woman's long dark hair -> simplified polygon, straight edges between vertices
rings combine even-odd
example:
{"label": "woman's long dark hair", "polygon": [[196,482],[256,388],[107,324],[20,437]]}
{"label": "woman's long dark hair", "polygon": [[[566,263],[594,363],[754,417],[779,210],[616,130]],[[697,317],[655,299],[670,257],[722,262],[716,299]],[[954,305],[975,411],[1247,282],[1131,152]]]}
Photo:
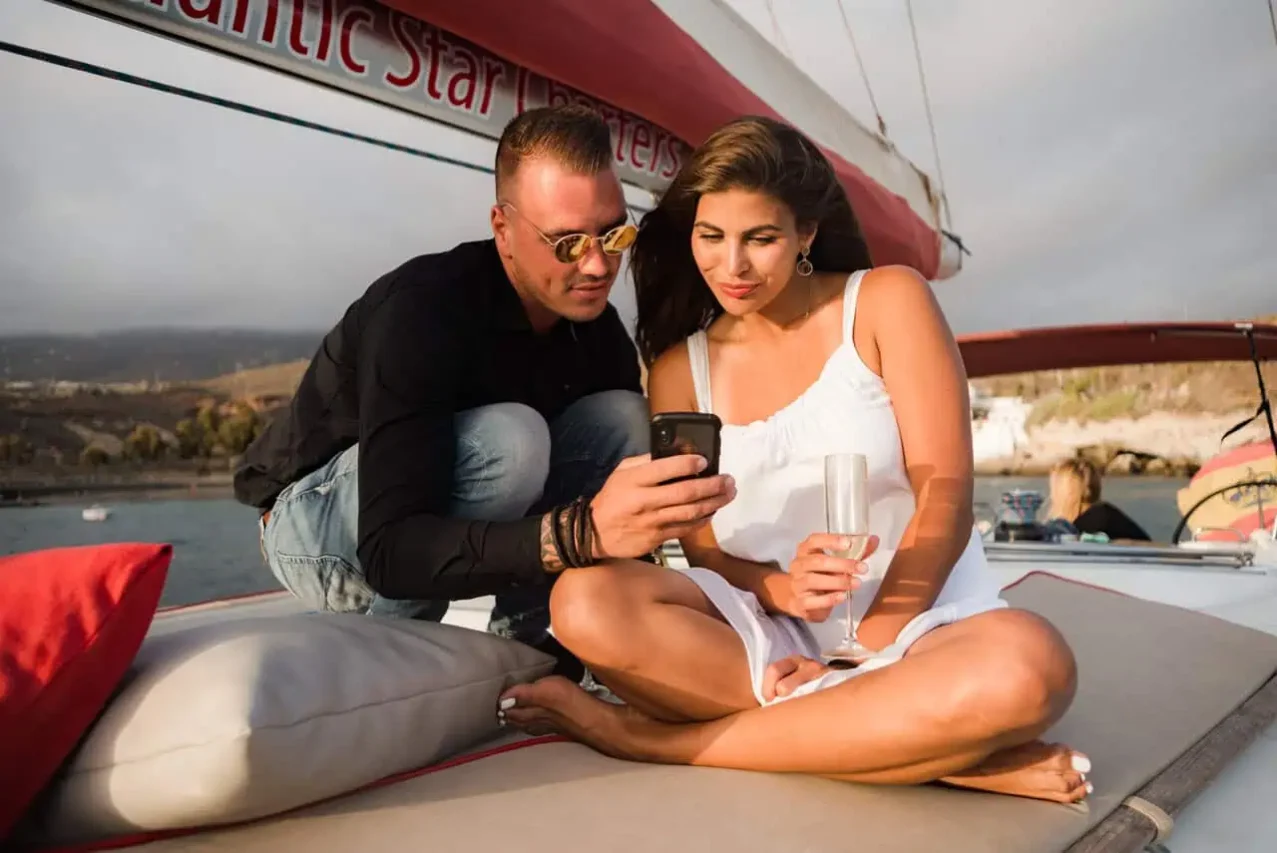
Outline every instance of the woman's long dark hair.
{"label": "woman's long dark hair", "polygon": [[639,235],[631,255],[631,270],[636,287],[637,318],[636,339],[643,361],[650,366],[661,353],[707,325],[723,311],[699,271],[691,250],[691,232],[701,194],[740,189],[765,193],[788,205],[800,228],[815,224],[818,230],[808,258],[816,270],[850,273],[873,265],[852,208],[831,164],[816,145],[793,127],[770,118],[749,116],[737,119],[721,127],[697,148],[663,194],[656,208],[643,217]]}

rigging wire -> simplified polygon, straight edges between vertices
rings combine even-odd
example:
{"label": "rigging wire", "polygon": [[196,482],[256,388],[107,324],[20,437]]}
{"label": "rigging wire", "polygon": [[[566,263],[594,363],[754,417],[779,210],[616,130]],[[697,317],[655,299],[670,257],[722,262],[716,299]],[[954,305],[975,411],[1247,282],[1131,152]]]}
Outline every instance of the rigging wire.
{"label": "rigging wire", "polygon": [[[305,129],[311,130],[428,160],[489,175],[496,173],[493,167],[464,160],[319,123],[139,76],[5,41],[0,41],[0,51],[14,55],[164,93]],[[647,212],[645,208],[627,203],[627,207],[640,213]]]}
{"label": "rigging wire", "polygon": [[775,43],[786,57],[793,59],[792,53],[789,47],[782,31],[771,0],[765,0],[765,5],[769,15],[772,27]]}
{"label": "rigging wire", "polygon": [[927,84],[912,5],[912,0],[906,0],[906,5],[916,61],[933,152],[936,167],[937,179],[942,202],[945,224],[947,228],[952,229],[952,218],[944,179],[939,147]]}
{"label": "rigging wire", "polygon": [[835,0],[845,30],[850,42],[853,54],[859,69],[872,108],[876,117],[880,133],[885,139],[888,135],[886,125],[878,105],[870,83],[866,68],[859,50],[843,4],[842,0]]}
{"label": "rigging wire", "polygon": [[1274,4],[1274,0],[1268,0],[1268,9],[1270,13],[1270,21],[1272,26],[1275,43],[1277,41],[1277,8]]}

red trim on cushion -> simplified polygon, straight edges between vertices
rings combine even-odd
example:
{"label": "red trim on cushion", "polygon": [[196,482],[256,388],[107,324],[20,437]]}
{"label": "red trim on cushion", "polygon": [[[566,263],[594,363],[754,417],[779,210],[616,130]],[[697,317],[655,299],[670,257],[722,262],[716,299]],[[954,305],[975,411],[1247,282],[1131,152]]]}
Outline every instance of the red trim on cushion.
{"label": "red trim on cushion", "polygon": [[157,614],[171,614],[193,609],[206,607],[213,605],[242,601],[250,599],[279,596],[288,592],[282,588],[253,591],[200,601],[174,605],[169,605],[158,608]]}
{"label": "red trim on cushion", "polygon": [[1063,576],[1044,570],[1033,570],[1008,584],[1002,588],[1004,592],[1013,588],[1029,578],[1036,576],[1041,576],[1088,588],[1106,592],[1121,596],[1130,598],[1135,596],[1110,588]]}
{"label": "red trim on cushion", "polygon": [[391,775],[346,792],[328,797],[278,813],[248,820],[223,824],[143,832],[84,844],[45,849],[45,853],[92,853],[96,851],[115,850],[158,841],[241,827],[274,819],[325,803],[406,781],[436,772],[453,768],[486,758],[534,746],[571,741],[564,737],[556,735],[548,735],[515,742],[460,756],[421,768]]}

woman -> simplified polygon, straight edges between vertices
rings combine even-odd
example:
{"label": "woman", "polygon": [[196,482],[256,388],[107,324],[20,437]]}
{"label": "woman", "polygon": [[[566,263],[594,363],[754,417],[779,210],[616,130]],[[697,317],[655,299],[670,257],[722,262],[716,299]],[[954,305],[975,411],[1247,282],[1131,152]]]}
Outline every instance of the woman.
{"label": "woman", "polygon": [[[636,562],[613,562],[561,574],[550,601],[555,635],[627,704],[619,707],[598,701],[560,677],[514,687],[503,696],[502,718],[529,729],[560,729],[610,755],[632,759],[769,771],[804,772],[863,782],[904,784],[934,781],[1064,802],[1080,800],[1090,789],[1086,756],[1035,740],[1066,711],[1076,690],[1075,662],[1064,640],[1045,620],[1002,602],[973,529],[971,444],[966,381],[955,342],[925,281],[906,267],[871,268],[869,256],[844,192],[820,150],[794,129],[766,118],[742,118],[720,129],[699,148],[643,223],[632,261],[639,307],[638,343],[649,368],[653,411],[712,410],[725,422],[720,469],[735,478],[736,498],[682,545],[693,569],[681,572]],[[870,461],[871,527],[881,543],[864,564],[829,556],[839,539],[822,533],[823,455],[836,452],[864,452]],[[833,614],[850,588],[865,661],[855,668],[833,669],[816,659],[842,632]]]}
{"label": "woman", "polygon": [[1099,469],[1089,460],[1080,457],[1062,460],[1052,468],[1049,481],[1050,499],[1048,518],[1065,520],[1071,523],[1079,534],[1104,534],[1112,541],[1150,541],[1150,537],[1142,527],[1117,507],[1101,499],[1101,475]]}

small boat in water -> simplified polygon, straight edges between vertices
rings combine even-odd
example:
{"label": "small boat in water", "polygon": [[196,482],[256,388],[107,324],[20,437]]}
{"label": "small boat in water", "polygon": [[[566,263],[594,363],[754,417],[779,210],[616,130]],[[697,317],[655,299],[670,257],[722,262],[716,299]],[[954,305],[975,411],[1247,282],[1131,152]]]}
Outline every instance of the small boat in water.
{"label": "small boat in water", "polygon": [[91,506],[83,509],[81,514],[84,521],[91,522],[102,522],[108,520],[111,514],[111,509],[95,504]]}

